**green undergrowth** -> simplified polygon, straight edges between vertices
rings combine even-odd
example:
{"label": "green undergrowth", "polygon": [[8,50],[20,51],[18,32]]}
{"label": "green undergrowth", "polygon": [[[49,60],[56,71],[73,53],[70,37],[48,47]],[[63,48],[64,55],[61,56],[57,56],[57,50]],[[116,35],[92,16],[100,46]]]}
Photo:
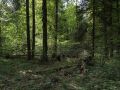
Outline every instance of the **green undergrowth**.
{"label": "green undergrowth", "polygon": [[100,65],[99,63],[92,67],[86,67],[86,71],[84,74],[80,74],[80,70],[77,66],[77,63],[71,60],[71,62],[69,61],[56,62],[52,64],[41,65],[37,63],[33,63],[33,61],[17,60],[13,60],[0,58],[0,90],[120,90],[120,63],[119,59],[115,59],[107,61],[104,65]]}

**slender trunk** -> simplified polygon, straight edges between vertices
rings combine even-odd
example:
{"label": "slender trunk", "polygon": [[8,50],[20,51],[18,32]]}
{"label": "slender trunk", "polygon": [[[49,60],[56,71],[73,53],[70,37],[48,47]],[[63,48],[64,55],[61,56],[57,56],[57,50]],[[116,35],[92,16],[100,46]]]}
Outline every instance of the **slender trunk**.
{"label": "slender trunk", "polygon": [[27,30],[26,28],[27,38],[27,59],[30,60],[31,60],[31,50],[30,37],[30,24],[29,11],[29,0],[26,0],[26,24]]}
{"label": "slender trunk", "polygon": [[113,41],[111,39],[110,44],[110,57],[112,58],[114,54],[113,53]]}
{"label": "slender trunk", "polygon": [[77,4],[78,0],[76,0],[76,29],[80,28],[79,27],[78,22],[78,8]]}
{"label": "slender trunk", "polygon": [[32,0],[32,58],[34,58],[35,50],[35,28],[36,30],[35,25],[35,0]]}
{"label": "slender trunk", "polygon": [[54,54],[57,55],[57,38],[58,34],[57,36],[58,30],[58,5],[59,1],[57,0],[55,0],[55,35],[54,40],[55,38],[54,43]]}
{"label": "slender trunk", "polygon": [[103,7],[104,5],[103,12],[104,14],[103,19],[103,23],[104,35],[104,54],[105,58],[108,58],[108,42],[107,29],[107,20],[106,11],[107,13],[106,6],[106,2],[107,1],[103,0]]}
{"label": "slender trunk", "polygon": [[48,58],[47,53],[48,49],[47,36],[47,4],[46,0],[43,0],[42,5],[43,15],[42,19],[43,23],[43,60],[48,61]]}
{"label": "slender trunk", "polygon": [[[2,20],[0,20],[0,56],[2,53]],[[0,13],[1,19],[2,17],[2,13]],[[2,10],[2,5],[1,8]]]}
{"label": "slender trunk", "polygon": [[[119,0],[117,0],[116,5],[117,11],[116,9],[117,13],[117,20],[118,26],[117,26],[119,30],[120,25],[119,27],[120,23],[120,17],[118,16],[120,16],[119,12],[120,14],[119,4]],[[119,56],[120,53],[120,43],[118,43],[117,48],[117,52]],[[118,35],[120,35],[120,29],[118,32]]]}
{"label": "slender trunk", "polygon": [[104,48],[105,58],[108,58],[108,42],[107,37],[108,39],[107,34],[107,26],[105,22],[104,24],[104,46],[105,44]]}
{"label": "slender trunk", "polygon": [[118,24],[120,20],[119,17],[120,10],[119,9],[119,0],[117,0],[116,4],[117,8],[117,16]]}
{"label": "slender trunk", "polygon": [[1,26],[2,23],[0,19],[0,56],[2,53],[2,26],[1,28],[2,24]]}
{"label": "slender trunk", "polygon": [[95,48],[95,19],[96,21],[95,16],[95,0],[93,0],[93,23],[92,36],[92,57],[94,60]]}
{"label": "slender trunk", "polygon": [[[108,21],[110,24],[109,23],[110,31],[113,31],[112,24],[112,0],[109,0],[109,21]],[[110,57],[113,57],[113,35],[111,33],[109,37],[110,37]]]}

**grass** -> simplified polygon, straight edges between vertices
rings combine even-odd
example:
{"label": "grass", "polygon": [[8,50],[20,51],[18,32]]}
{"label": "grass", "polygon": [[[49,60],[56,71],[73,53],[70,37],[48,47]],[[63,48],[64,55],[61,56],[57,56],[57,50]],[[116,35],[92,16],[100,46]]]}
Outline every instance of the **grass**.
{"label": "grass", "polygon": [[[0,90],[120,90],[120,61],[117,59],[113,59],[115,60],[108,61],[102,66],[98,64],[95,65],[97,66],[91,67],[87,67],[87,72],[83,75],[82,75],[78,72],[80,71],[79,68],[76,68],[76,63],[74,62],[69,62],[65,61],[59,62],[55,62],[54,64],[44,65],[40,65],[35,63],[23,60],[13,60],[0,58]],[[71,66],[67,68],[63,68],[67,66]],[[62,68],[62,70],[59,70],[59,68]]]}

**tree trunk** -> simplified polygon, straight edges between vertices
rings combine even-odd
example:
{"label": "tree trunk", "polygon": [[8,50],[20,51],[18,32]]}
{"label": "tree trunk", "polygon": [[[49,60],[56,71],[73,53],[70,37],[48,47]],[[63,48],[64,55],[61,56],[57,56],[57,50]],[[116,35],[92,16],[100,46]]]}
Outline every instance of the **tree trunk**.
{"label": "tree trunk", "polygon": [[[112,7],[113,9],[112,4],[112,0],[109,0],[109,19],[108,20],[110,21],[108,21],[110,29],[109,28],[110,32],[114,31],[113,30],[112,25]],[[110,46],[110,52],[109,50],[111,59],[113,56],[113,35],[111,32],[109,37],[110,37],[110,44],[109,48]]]}
{"label": "tree trunk", "polygon": [[35,23],[35,0],[32,0],[32,58],[34,58],[35,50],[35,30],[36,32],[35,28],[36,30],[35,26],[36,28]]}
{"label": "tree trunk", "polygon": [[43,15],[42,19],[43,25],[43,56],[42,60],[48,61],[48,58],[47,53],[48,49],[47,36],[47,4],[46,0],[43,0],[42,5],[42,9],[43,13],[42,11]]}
{"label": "tree trunk", "polygon": [[108,58],[108,41],[107,37],[108,39],[107,34],[107,26],[105,22],[104,25],[104,46],[105,44],[104,48],[104,52],[105,58]]}
{"label": "tree trunk", "polygon": [[0,19],[0,56],[2,53],[2,26],[1,28],[2,24],[1,26],[2,23]]}
{"label": "tree trunk", "polygon": [[103,0],[103,7],[104,5],[103,12],[104,16],[103,17],[103,23],[104,37],[104,54],[105,58],[108,58],[108,42],[107,29],[107,18],[106,14],[107,10],[106,5],[107,5],[105,0]]}
{"label": "tree trunk", "polygon": [[92,36],[92,57],[94,60],[95,48],[95,19],[96,21],[95,16],[95,0],[93,0],[93,23]]}
{"label": "tree trunk", "polygon": [[58,6],[59,0],[55,0],[55,35],[54,40],[55,38],[54,43],[54,54],[57,55],[57,41],[58,33],[57,35],[58,31]]}
{"label": "tree trunk", "polygon": [[117,0],[116,4],[117,10],[117,16],[118,24],[120,20],[119,19],[119,12],[120,14],[119,5],[119,0]]}
{"label": "tree trunk", "polygon": [[[119,27],[120,23],[120,17],[118,16],[120,16],[119,12],[120,14],[119,5],[119,0],[117,0],[116,5],[117,11],[116,9],[117,13],[117,21],[118,25],[117,26],[119,30],[120,27],[120,25]],[[118,42],[117,49],[117,53],[119,56],[120,52],[120,46]],[[120,35],[120,29],[118,32],[118,35]]]}
{"label": "tree trunk", "polygon": [[78,0],[76,0],[76,29],[80,28],[79,27],[78,22],[78,4],[77,6]]}
{"label": "tree trunk", "polygon": [[26,0],[26,24],[27,30],[26,28],[27,38],[27,59],[30,60],[31,60],[31,50],[30,37],[30,24],[29,11],[29,0]]}

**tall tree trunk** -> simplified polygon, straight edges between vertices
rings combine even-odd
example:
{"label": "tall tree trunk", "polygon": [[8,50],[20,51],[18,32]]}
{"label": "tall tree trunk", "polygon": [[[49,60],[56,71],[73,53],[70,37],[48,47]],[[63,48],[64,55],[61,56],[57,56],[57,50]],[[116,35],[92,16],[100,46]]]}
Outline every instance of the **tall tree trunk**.
{"label": "tall tree trunk", "polygon": [[47,53],[48,49],[47,36],[47,4],[46,0],[43,0],[42,3],[42,7],[43,15],[42,19],[43,23],[43,59],[42,60],[48,61],[48,57]]}
{"label": "tall tree trunk", "polygon": [[29,11],[29,0],[26,0],[26,24],[27,30],[26,28],[27,38],[27,59],[30,60],[31,60],[31,50],[30,37],[30,24]]}
{"label": "tall tree trunk", "polygon": [[116,4],[117,8],[116,6],[117,10],[117,16],[118,24],[120,20],[119,19],[119,12],[120,14],[119,5],[119,0],[117,0]]}
{"label": "tall tree trunk", "polygon": [[104,54],[105,58],[108,58],[108,40],[107,37],[108,39],[107,32],[107,26],[105,22],[104,24]]}
{"label": "tall tree trunk", "polygon": [[2,26],[1,28],[2,24],[1,26],[2,23],[0,19],[0,56],[2,53]]}
{"label": "tall tree trunk", "polygon": [[[117,13],[117,21],[118,25],[117,26],[119,30],[120,28],[120,25],[119,27],[120,23],[120,13],[119,4],[119,0],[116,1],[116,5],[117,11],[116,9]],[[120,52],[120,43],[118,43],[117,48],[117,53],[119,56]],[[118,37],[120,34],[120,30],[118,32]]]}
{"label": "tall tree trunk", "polygon": [[35,23],[35,0],[32,0],[32,58],[34,58],[35,50],[35,30],[36,32],[35,28],[36,30],[35,26],[36,28]]}
{"label": "tall tree trunk", "polygon": [[95,0],[93,0],[93,23],[92,36],[92,57],[94,60],[95,48],[95,19],[96,21],[95,16]]}
{"label": "tall tree trunk", "polygon": [[[109,0],[109,17],[108,21],[110,29],[109,28],[110,32],[114,31],[113,30],[112,25],[112,7],[113,9],[112,4],[113,3],[112,0]],[[110,54],[110,57],[113,57],[113,35],[111,32],[109,37],[110,37],[110,44],[109,48],[110,52],[109,50]]]}
{"label": "tall tree trunk", "polygon": [[106,2],[108,1],[104,0],[103,1],[103,8],[104,6],[103,11],[103,15],[104,13],[103,19],[103,23],[104,37],[104,54],[105,58],[108,58],[108,40],[107,31],[108,33],[107,29],[108,25],[107,27],[107,14],[106,16],[107,12],[106,14],[107,11],[106,4],[107,6]]}
{"label": "tall tree trunk", "polygon": [[54,40],[55,38],[54,43],[54,54],[57,55],[57,41],[58,33],[57,35],[58,31],[58,8],[59,0],[55,0],[55,35]]}
{"label": "tall tree trunk", "polygon": [[[2,20],[0,18],[0,56],[2,53]],[[0,17],[2,18],[2,13],[0,13]],[[2,6],[0,7],[1,9],[2,11]],[[2,2],[2,4],[3,4],[3,3]]]}
{"label": "tall tree trunk", "polygon": [[80,28],[79,27],[78,22],[78,0],[76,0],[76,29]]}

